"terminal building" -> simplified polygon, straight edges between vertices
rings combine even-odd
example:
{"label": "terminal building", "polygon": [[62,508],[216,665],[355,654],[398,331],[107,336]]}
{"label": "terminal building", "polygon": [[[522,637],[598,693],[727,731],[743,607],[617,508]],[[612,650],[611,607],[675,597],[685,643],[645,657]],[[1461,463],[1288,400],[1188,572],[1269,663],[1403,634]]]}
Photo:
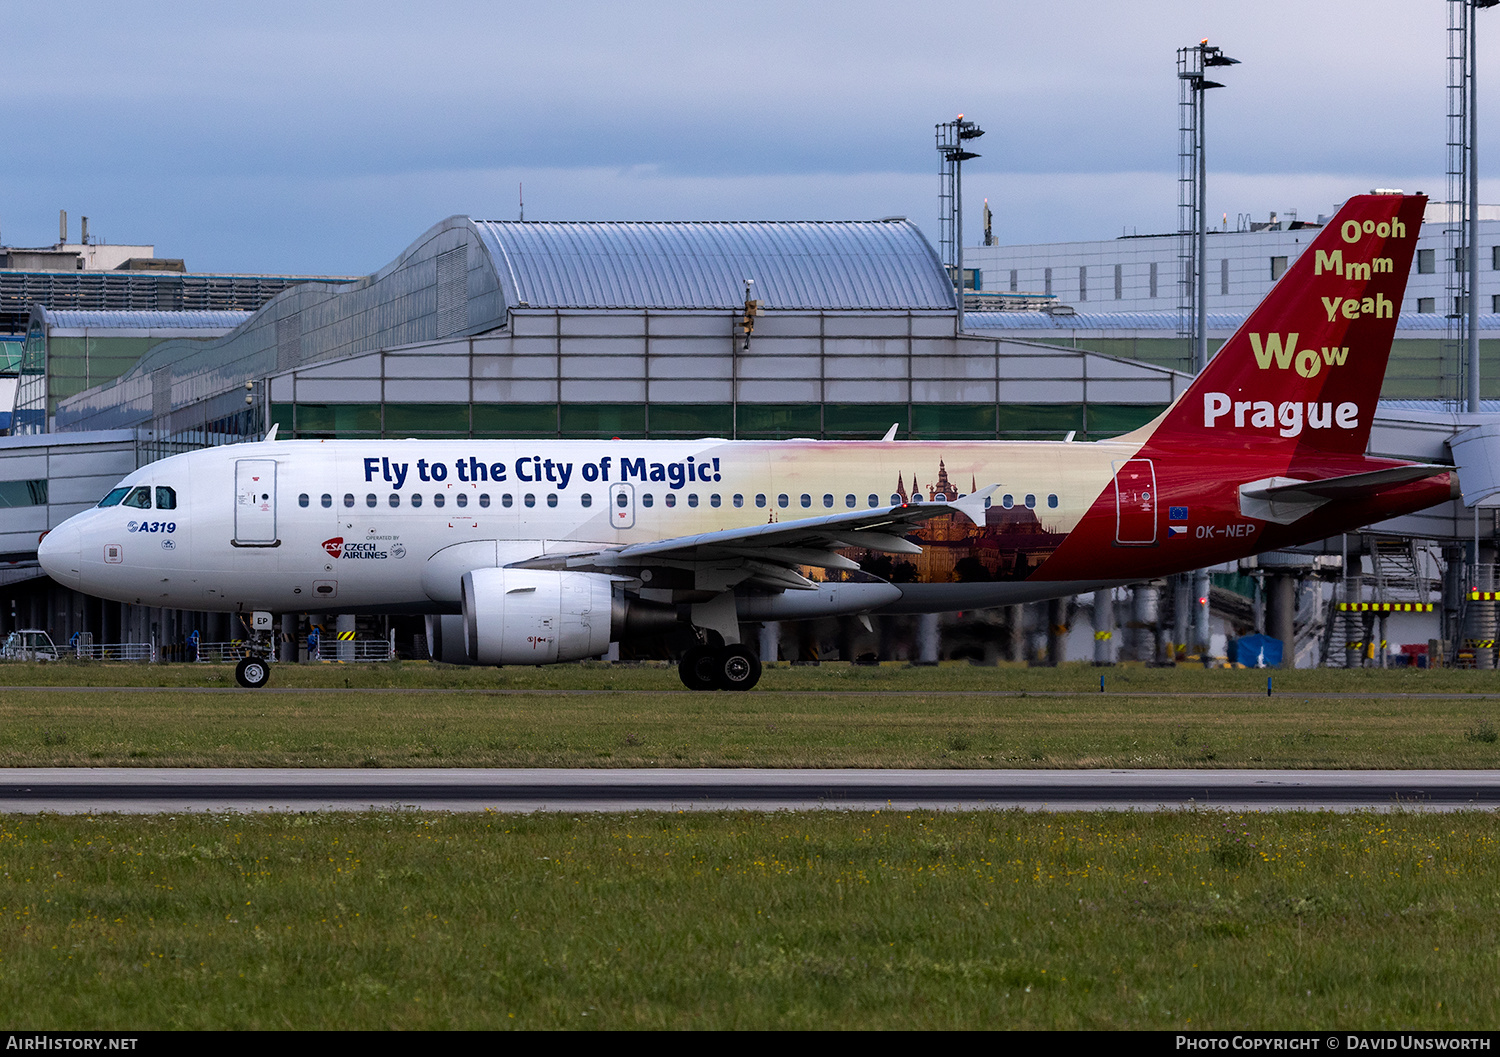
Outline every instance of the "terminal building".
{"label": "terminal building", "polygon": [[[496,222],[455,216],[436,224],[391,263],[363,278],[259,277],[261,301],[233,303],[233,281],[219,300],[183,299],[177,306],[85,304],[32,294],[10,376],[14,383],[12,436],[0,442],[0,577],[9,605],[0,606],[0,631],[40,626],[63,640],[82,632],[98,641],[177,642],[194,630],[211,640],[239,637],[231,616],[151,610],[82,598],[42,577],[34,561],[37,535],[96,501],[119,476],[148,461],[197,446],[261,438],[273,424],[281,437],[880,438],[894,425],[899,439],[1097,439],[1126,433],[1161,412],[1191,381],[1174,353],[1141,342],[1186,342],[1143,326],[1109,338],[1057,332],[1065,313],[962,311],[934,249],[910,221],[638,223]],[[1136,306],[1150,260],[1058,264],[1031,247],[1036,264],[980,265],[1018,290],[1053,276],[1052,297],[1080,318],[1096,301],[1091,276],[1103,269],[1106,295],[1129,290]],[[1449,461],[1448,439],[1480,423],[1437,403],[1382,413],[1371,449],[1404,458]],[[1016,611],[953,630],[950,654],[1023,659],[1058,621]],[[806,640],[778,647],[783,655],[935,657],[939,647],[930,629],[898,628],[877,644],[860,641],[853,626],[836,629],[836,646]],[[1381,531],[1451,542],[1472,536],[1473,517],[1456,502]],[[1258,593],[1235,569],[1215,593],[1242,627],[1254,624]],[[1326,607],[1307,601],[1320,615],[1298,632],[1308,657],[1341,649],[1350,635],[1324,636]],[[1297,556],[1286,575],[1312,586],[1349,541],[1332,541],[1325,554]],[[1164,627],[1186,619],[1186,599],[1167,598],[1137,623]],[[1412,592],[1442,571],[1413,550]],[[1165,630],[1135,649],[1143,658],[1183,639]],[[1240,305],[1211,305],[1226,334]],[[1285,244],[1260,241],[1245,251],[1258,257]],[[1266,606],[1284,614],[1290,602],[1272,592]],[[1071,290],[1059,275],[1070,267],[1079,286]],[[1356,538],[1354,559],[1375,549]],[[1135,239],[1130,252],[1155,252]]]}
{"label": "terminal building", "polygon": [[[1183,240],[1175,233],[1056,244],[968,247],[964,252],[966,269],[977,278],[965,326],[969,329],[1089,349],[1182,370],[1191,370],[1190,313],[1184,309]],[[1450,316],[1466,308],[1455,294],[1467,251],[1449,235],[1448,205],[1430,202],[1420,236],[1382,396],[1390,400],[1452,401],[1460,398],[1463,362],[1450,335]],[[1329,217],[1306,221],[1271,217],[1257,223],[1242,215],[1236,230],[1210,230],[1207,242],[1207,302],[1211,351],[1227,339],[1316,236]],[[1480,206],[1480,269],[1475,277],[1480,313],[1482,397],[1500,400],[1500,206]],[[1050,309],[1038,312],[985,311],[1019,292],[1046,301]]]}

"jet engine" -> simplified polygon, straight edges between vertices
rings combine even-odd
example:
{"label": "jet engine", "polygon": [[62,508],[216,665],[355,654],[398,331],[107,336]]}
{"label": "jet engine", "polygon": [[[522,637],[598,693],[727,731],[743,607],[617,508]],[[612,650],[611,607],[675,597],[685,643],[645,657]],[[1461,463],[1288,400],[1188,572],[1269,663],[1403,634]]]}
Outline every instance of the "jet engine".
{"label": "jet engine", "polygon": [[428,638],[432,657],[446,662],[485,665],[535,665],[597,657],[607,652],[611,641],[666,631],[679,623],[678,607],[625,596],[609,576],[591,573],[481,567],[463,574],[461,585],[462,615],[428,617]]}
{"label": "jet engine", "polygon": [[521,664],[545,664],[596,657],[608,651],[611,639],[612,583],[608,576],[586,573],[491,568],[470,571],[462,577],[461,601],[463,610],[465,650],[472,663],[484,665]]}

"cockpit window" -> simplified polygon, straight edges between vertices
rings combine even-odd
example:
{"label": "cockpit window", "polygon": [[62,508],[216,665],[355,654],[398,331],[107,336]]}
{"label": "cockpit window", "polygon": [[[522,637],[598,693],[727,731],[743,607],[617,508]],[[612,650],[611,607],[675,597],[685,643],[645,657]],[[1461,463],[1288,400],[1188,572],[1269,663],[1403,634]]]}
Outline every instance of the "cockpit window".
{"label": "cockpit window", "polygon": [[156,486],[156,509],[171,510],[176,508],[177,502],[175,489],[163,486]]}
{"label": "cockpit window", "polygon": [[120,487],[112,490],[99,502],[98,507],[109,507],[118,505],[130,490],[129,487]]}
{"label": "cockpit window", "polygon": [[123,506],[145,509],[151,509],[151,489],[147,486],[137,486],[130,491],[123,501]]}

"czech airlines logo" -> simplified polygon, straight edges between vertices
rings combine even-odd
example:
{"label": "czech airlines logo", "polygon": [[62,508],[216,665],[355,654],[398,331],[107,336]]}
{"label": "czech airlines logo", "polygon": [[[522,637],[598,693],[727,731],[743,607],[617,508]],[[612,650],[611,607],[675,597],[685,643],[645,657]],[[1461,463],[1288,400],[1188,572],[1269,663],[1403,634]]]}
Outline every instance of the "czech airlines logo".
{"label": "czech airlines logo", "polygon": [[[323,542],[322,546],[332,560],[371,559],[384,560],[390,556],[390,552],[381,548],[380,544],[373,542],[345,542],[344,537],[334,537]],[[404,547],[401,552],[404,556]]]}

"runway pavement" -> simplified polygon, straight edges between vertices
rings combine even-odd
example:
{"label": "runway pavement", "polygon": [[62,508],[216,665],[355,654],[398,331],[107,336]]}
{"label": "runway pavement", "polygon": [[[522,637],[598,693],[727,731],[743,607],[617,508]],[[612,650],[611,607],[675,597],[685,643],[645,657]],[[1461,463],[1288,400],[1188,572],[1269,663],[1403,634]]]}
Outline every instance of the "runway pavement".
{"label": "runway pavement", "polygon": [[915,809],[1142,810],[1197,808],[1229,810],[1299,809],[1312,810],[1455,810],[1500,808],[1500,771],[1032,770],[553,769],[240,769],[0,768],[0,813],[133,813],[370,810],[508,811],[843,810]]}

